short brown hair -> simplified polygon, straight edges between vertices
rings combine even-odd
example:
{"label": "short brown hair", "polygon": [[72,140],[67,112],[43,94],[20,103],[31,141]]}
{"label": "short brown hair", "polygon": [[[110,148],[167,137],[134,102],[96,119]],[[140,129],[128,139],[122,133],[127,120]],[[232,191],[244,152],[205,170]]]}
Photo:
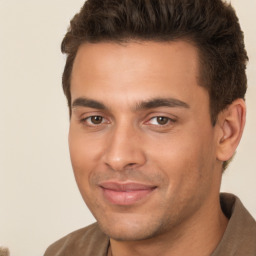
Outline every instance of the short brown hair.
{"label": "short brown hair", "polygon": [[87,0],[79,13],[75,15],[71,22],[70,27],[64,38],[61,46],[62,52],[67,54],[67,58],[63,76],[63,89],[68,101],[69,108],[71,108],[71,103],[70,84],[72,69],[76,54],[80,45],[87,42],[92,43],[105,42],[103,41],[118,42],[135,40],[142,41],[154,41],[165,42],[177,40],[187,40],[197,47],[199,53],[200,65],[200,72],[199,85],[204,87],[208,90],[210,98],[210,107],[212,123],[215,124],[218,113],[224,109],[237,98],[244,98],[247,86],[247,80],[245,71],[248,58],[244,45],[244,38],[235,12],[231,5],[219,0]]}

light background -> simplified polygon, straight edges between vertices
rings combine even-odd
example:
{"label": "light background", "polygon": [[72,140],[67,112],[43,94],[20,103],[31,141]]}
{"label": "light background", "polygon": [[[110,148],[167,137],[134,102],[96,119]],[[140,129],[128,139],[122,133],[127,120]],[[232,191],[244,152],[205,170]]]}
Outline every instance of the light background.
{"label": "light background", "polygon": [[[70,20],[83,4],[83,0],[0,0],[0,140],[0,244],[10,247],[12,256],[31,256],[42,255],[47,246],[57,239],[70,232],[94,221],[82,200],[75,183],[69,158],[67,139],[68,129],[68,111],[61,87],[61,76],[65,59],[60,52],[60,44]],[[232,192],[238,195],[255,218],[256,216],[256,171],[255,167],[256,147],[256,45],[256,0],[233,0],[232,2],[236,9],[243,29],[245,33],[246,45],[250,59],[250,63],[248,67],[248,82],[249,86],[247,98],[248,110],[246,130],[235,159],[230,167],[224,175],[222,190]]]}

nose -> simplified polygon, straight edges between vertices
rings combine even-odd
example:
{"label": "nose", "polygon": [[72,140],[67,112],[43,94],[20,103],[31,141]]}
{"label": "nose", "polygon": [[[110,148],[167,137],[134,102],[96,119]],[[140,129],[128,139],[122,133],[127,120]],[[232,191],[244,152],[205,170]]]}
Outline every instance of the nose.
{"label": "nose", "polygon": [[111,131],[106,148],[104,156],[104,160],[105,164],[113,170],[117,171],[121,171],[130,168],[137,168],[145,164],[146,158],[140,134],[134,127],[126,125],[120,125]]}

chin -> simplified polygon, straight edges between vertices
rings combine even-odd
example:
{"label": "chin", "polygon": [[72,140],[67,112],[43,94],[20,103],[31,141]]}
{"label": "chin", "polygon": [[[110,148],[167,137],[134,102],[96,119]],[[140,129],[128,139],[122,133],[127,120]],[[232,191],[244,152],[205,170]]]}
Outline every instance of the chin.
{"label": "chin", "polygon": [[125,213],[123,217],[113,217],[110,221],[106,219],[104,220],[98,220],[98,223],[102,231],[112,239],[119,241],[136,241],[149,239],[163,232],[163,226],[160,222],[155,222],[151,219],[145,218],[145,215],[140,218],[133,217],[129,216],[125,216]]}

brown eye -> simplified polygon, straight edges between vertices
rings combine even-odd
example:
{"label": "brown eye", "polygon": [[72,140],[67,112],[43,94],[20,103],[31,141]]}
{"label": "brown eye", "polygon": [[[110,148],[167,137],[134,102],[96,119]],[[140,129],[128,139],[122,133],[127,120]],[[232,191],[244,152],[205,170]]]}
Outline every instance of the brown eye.
{"label": "brown eye", "polygon": [[162,126],[169,125],[170,122],[174,122],[176,121],[172,119],[164,116],[156,116],[152,118],[151,118],[148,123],[152,125],[158,126]]}
{"label": "brown eye", "polygon": [[92,124],[98,125],[102,123],[103,119],[103,117],[101,116],[93,116],[89,118],[92,120],[90,120]]}
{"label": "brown eye", "polygon": [[157,117],[157,120],[156,120],[159,125],[165,125],[169,122],[169,118],[165,117],[162,117],[161,116]]}

